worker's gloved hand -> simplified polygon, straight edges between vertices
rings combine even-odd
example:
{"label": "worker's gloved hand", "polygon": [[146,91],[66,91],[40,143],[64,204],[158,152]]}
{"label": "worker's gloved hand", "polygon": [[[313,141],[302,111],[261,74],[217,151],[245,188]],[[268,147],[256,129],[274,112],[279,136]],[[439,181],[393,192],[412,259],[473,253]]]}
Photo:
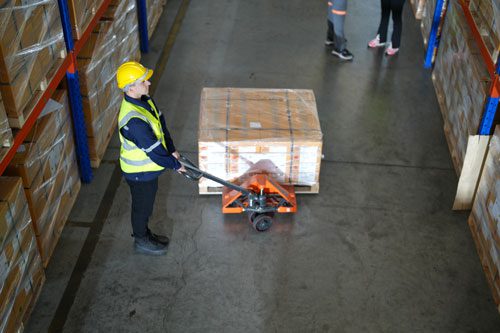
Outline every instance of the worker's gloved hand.
{"label": "worker's gloved hand", "polygon": [[176,151],[171,154],[177,159],[181,158],[180,157],[180,153],[179,155],[178,151]]}
{"label": "worker's gloved hand", "polygon": [[183,173],[187,172],[186,168],[185,167],[181,165],[182,166],[178,169],[176,171],[182,174]]}

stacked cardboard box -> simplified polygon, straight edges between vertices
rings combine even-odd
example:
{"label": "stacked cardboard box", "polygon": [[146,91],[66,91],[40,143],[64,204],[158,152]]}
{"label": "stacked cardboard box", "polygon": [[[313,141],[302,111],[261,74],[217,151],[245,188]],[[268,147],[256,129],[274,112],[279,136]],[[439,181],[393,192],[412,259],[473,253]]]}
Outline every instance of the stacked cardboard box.
{"label": "stacked cardboard box", "polygon": [[469,3],[469,8],[476,24],[493,62],[496,63],[500,49],[500,1],[496,0],[471,0]]}
{"label": "stacked cardboard box", "polygon": [[80,39],[83,33],[86,29],[95,15],[97,11],[102,4],[104,0],[69,0],[68,3],[73,31],[73,35],[76,39]]}
{"label": "stacked cardboard box", "polygon": [[1,6],[0,15],[0,90],[11,127],[21,127],[40,96],[40,91],[46,90],[47,84],[55,73],[66,54],[61,22],[57,0],[49,0],[45,1],[31,1],[27,4],[23,1],[9,1]]}
{"label": "stacked cardboard box", "polygon": [[30,215],[27,202],[23,191],[21,179],[12,177],[0,177],[0,301],[0,332],[17,332],[25,322],[37,298],[45,279],[44,272],[36,244],[36,240],[32,228]]}
{"label": "stacked cardboard box", "polygon": [[444,129],[456,171],[460,174],[465,154],[469,135],[477,134],[483,112],[484,105],[490,84],[489,76],[482,57],[465,19],[462,9],[458,3],[454,1],[450,3],[433,74],[433,78],[444,121]]}
{"label": "stacked cardboard box", "polygon": [[166,4],[166,0],[148,0],[146,1],[148,20],[148,33],[150,39],[155,30],[162,13]]}
{"label": "stacked cardboard box", "polygon": [[423,39],[425,47],[427,47],[429,35],[430,35],[431,27],[432,27],[433,17],[436,5],[437,0],[426,0],[425,5],[422,10],[422,14],[421,23],[420,25]]}
{"label": "stacked cardboard box", "polygon": [[[314,93],[310,90],[265,89],[211,88],[204,88],[201,96],[199,126],[199,165],[201,169],[222,179],[239,182],[251,173],[268,173],[281,184],[292,184],[308,193],[317,193],[319,189],[319,176],[322,146],[322,134],[317,113]],[[199,184],[200,193],[221,193],[221,185],[203,178]]]}
{"label": "stacked cardboard box", "polygon": [[4,157],[12,143],[13,139],[12,132],[9,126],[7,115],[4,108],[2,100],[0,96],[0,160]]}
{"label": "stacked cardboard box", "polygon": [[484,271],[493,294],[493,298],[500,313],[500,126],[497,126],[495,133],[490,142],[489,149],[477,191],[472,211],[469,220],[469,224]]}
{"label": "stacked cardboard box", "polygon": [[422,19],[424,15],[424,12],[426,4],[426,0],[411,0],[411,5],[416,19]]}
{"label": "stacked cardboard box", "polygon": [[89,138],[89,147],[92,166],[97,167],[101,160],[111,137],[116,127],[116,122],[123,93],[116,86],[116,71],[120,64],[126,61],[140,59],[139,40],[137,17],[136,1],[132,0],[112,2],[103,18],[95,28],[89,41],[78,57],[80,69],[81,87],[83,98],[83,105],[86,125]]}
{"label": "stacked cardboard box", "polygon": [[45,266],[47,265],[73,204],[80,187],[80,182],[79,178],[68,103],[66,93],[60,90],[53,95],[54,100],[49,103],[45,109],[50,112],[38,119],[33,128],[7,168],[4,174],[22,177],[24,187],[42,260]]}

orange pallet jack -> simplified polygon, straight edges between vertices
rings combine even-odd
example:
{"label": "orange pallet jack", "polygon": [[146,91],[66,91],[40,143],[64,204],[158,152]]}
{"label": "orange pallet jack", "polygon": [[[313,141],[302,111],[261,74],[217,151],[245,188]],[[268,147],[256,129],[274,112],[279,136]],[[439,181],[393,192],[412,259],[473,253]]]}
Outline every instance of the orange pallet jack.
{"label": "orange pallet jack", "polygon": [[222,213],[238,213],[247,212],[249,215],[249,221],[257,231],[262,232],[267,230],[272,226],[274,213],[295,213],[297,209],[296,198],[293,186],[279,184],[267,174],[258,174],[252,175],[240,185],[235,184],[222,179],[201,170],[197,166],[184,156],[180,156],[179,161],[187,170],[182,174],[191,180],[197,181],[203,177],[211,180],[223,185],[222,202]]}

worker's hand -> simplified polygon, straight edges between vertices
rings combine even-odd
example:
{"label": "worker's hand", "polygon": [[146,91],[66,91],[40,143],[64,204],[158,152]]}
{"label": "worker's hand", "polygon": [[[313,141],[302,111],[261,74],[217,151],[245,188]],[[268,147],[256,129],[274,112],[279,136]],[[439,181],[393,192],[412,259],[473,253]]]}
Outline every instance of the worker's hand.
{"label": "worker's hand", "polygon": [[180,154],[176,151],[171,154],[177,159],[181,158],[180,157]]}
{"label": "worker's hand", "polygon": [[181,165],[182,166],[178,169],[176,171],[182,174],[183,173],[187,172],[186,168],[185,167]]}

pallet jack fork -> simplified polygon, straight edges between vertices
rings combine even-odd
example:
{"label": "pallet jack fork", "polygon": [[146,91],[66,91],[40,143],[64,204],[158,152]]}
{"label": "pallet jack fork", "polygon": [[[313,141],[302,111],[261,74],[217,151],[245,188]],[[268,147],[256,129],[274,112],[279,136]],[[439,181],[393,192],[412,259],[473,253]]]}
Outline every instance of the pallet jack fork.
{"label": "pallet jack fork", "polygon": [[211,180],[223,185],[222,202],[222,213],[238,213],[247,212],[249,215],[249,220],[255,229],[260,232],[268,230],[272,224],[274,213],[295,213],[297,209],[296,198],[293,186],[279,184],[267,174],[263,173],[259,173],[251,175],[240,185],[235,184],[222,179],[201,170],[186,157],[180,156],[179,161],[185,168],[184,176],[196,182],[203,177]]}

